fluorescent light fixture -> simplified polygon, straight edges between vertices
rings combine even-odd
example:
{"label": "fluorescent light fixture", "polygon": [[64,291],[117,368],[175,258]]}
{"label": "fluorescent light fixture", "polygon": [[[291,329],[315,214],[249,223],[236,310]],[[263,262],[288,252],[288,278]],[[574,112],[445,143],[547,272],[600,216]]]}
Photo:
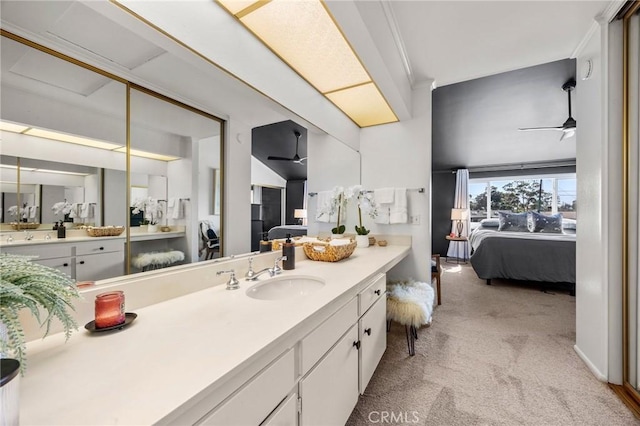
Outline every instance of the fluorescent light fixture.
{"label": "fluorescent light fixture", "polygon": [[292,1],[288,0],[256,1],[252,2],[232,0],[216,0],[233,15],[288,65],[353,120],[358,126],[362,127],[398,121],[396,116],[326,8],[321,0]]}
{"label": "fluorescent light fixture", "polygon": [[19,124],[5,121],[0,121],[0,130],[5,131],[13,132],[16,133],[20,133],[28,129],[30,127],[23,125]]}
{"label": "fluorescent light fixture", "polygon": [[[0,168],[5,169],[11,169],[16,170],[18,167],[15,165],[0,164]],[[20,170],[23,171],[32,171],[36,169],[32,168],[20,167]]]}
{"label": "fluorescent light fixture", "polygon": [[64,142],[72,143],[101,149],[112,150],[121,147],[121,145],[111,143],[77,136],[59,132],[36,128],[31,128],[26,131],[23,134]]}
{"label": "fluorescent light fixture", "polygon": [[[32,169],[28,171],[47,173],[60,174],[68,175],[81,176],[87,176],[91,174],[87,173],[75,172],[58,170],[42,169]],[[24,170],[22,167],[20,171]]]}
{"label": "fluorescent light fixture", "polygon": [[[130,152],[131,155],[134,156],[146,158],[163,161],[172,161],[180,159],[180,157],[171,156],[143,151],[135,149],[131,149]],[[121,147],[113,150],[119,152],[126,153],[126,147]]]}

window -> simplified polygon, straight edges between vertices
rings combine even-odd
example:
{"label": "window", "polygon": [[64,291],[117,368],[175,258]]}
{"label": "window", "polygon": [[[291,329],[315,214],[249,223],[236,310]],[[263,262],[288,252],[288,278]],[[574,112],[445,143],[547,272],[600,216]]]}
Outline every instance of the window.
{"label": "window", "polygon": [[478,222],[484,218],[497,217],[499,211],[512,212],[537,211],[546,214],[562,213],[564,218],[575,219],[577,206],[576,201],[576,180],[575,175],[564,175],[553,177],[500,178],[500,180],[478,179],[471,179],[469,183],[469,197],[472,222]]}

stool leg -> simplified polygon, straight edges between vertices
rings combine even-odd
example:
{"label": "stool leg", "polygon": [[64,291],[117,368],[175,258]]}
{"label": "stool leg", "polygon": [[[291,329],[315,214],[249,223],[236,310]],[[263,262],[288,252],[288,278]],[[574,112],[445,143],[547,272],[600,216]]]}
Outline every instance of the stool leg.
{"label": "stool leg", "polygon": [[391,319],[387,320],[387,332],[389,332],[391,327]]}
{"label": "stool leg", "polygon": [[411,330],[415,340],[418,340],[417,328],[415,326],[411,326],[410,330]]}
{"label": "stool leg", "polygon": [[415,354],[415,349],[414,332],[414,328],[413,326],[405,325],[405,329],[408,347],[408,351],[410,356],[414,356]]}

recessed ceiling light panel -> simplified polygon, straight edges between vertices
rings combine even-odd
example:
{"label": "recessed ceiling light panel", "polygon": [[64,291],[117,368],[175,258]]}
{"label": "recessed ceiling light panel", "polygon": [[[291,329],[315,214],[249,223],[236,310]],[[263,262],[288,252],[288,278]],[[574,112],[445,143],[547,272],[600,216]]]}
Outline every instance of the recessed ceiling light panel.
{"label": "recessed ceiling light panel", "polygon": [[[321,93],[328,98],[360,127],[399,121],[375,84],[333,18],[320,0],[306,0],[302,1],[280,0],[245,2],[234,0],[216,0],[288,65]],[[342,92],[347,89],[356,89],[348,96]]]}

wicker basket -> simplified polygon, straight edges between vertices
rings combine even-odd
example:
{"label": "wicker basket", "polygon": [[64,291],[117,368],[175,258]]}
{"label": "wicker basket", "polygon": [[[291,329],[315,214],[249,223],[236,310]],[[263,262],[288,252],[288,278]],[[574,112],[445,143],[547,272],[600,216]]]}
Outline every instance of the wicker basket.
{"label": "wicker basket", "polygon": [[87,233],[92,237],[118,236],[126,229],[122,226],[108,226],[106,227],[92,227],[86,228]]}
{"label": "wicker basket", "polygon": [[12,222],[11,225],[12,229],[17,230],[35,229],[39,228],[40,224],[38,223],[17,222]]}
{"label": "wicker basket", "polygon": [[354,241],[352,241],[348,244],[342,245],[332,245],[329,243],[316,242],[318,243],[303,243],[303,249],[305,254],[309,259],[317,261],[336,262],[349,257],[353,252],[358,244]]}

